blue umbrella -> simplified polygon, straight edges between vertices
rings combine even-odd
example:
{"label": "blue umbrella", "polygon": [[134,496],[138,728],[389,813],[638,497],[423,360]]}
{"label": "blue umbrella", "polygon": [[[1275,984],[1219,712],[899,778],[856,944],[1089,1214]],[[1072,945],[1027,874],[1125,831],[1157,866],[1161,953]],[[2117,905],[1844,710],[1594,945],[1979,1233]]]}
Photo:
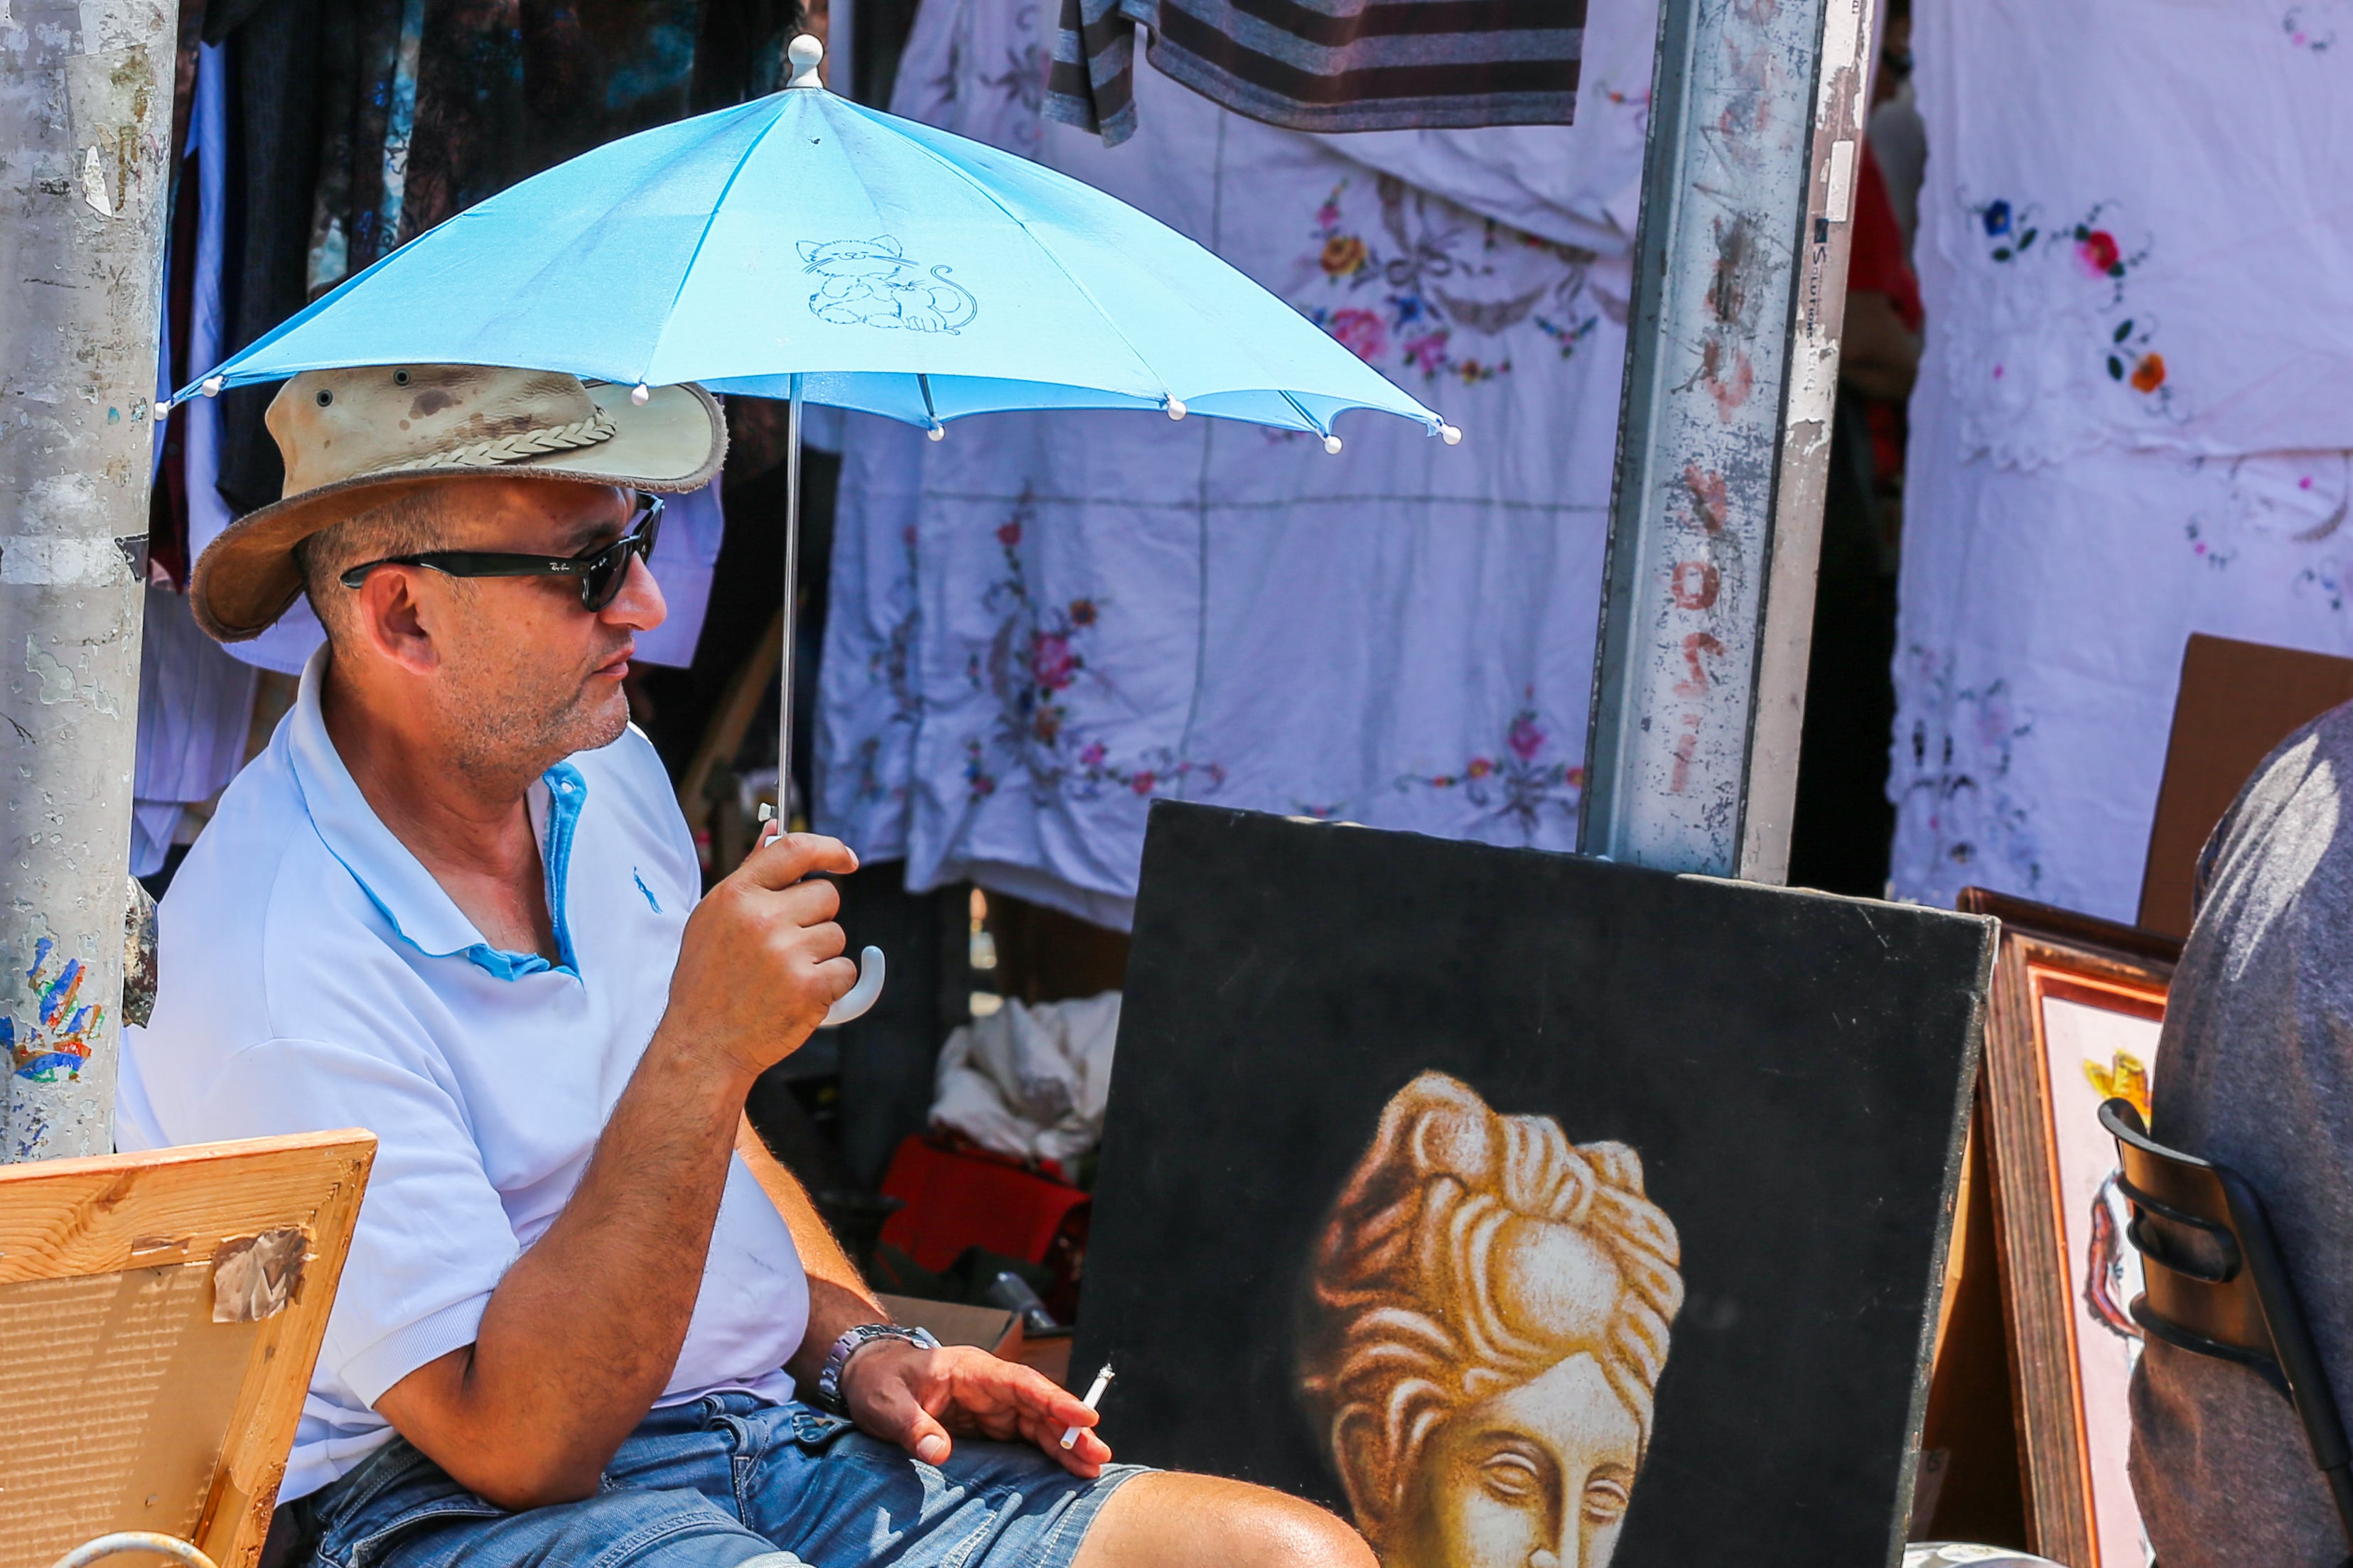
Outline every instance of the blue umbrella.
{"label": "blue umbrella", "polygon": [[962,415],[1013,409],[1125,407],[1201,413],[1330,436],[1337,413],[1376,408],[1446,431],[1438,416],[1377,374],[1275,297],[1192,241],[1082,183],[987,146],[842,100],[818,84],[816,39],[794,40],[792,85],[769,98],[618,140],[504,191],[410,241],[177,395],[280,379],[308,370],[414,361],[523,366],[643,386],[696,381],[717,392],[791,397],[885,416],[934,429]]}
{"label": "blue umbrella", "polygon": [[559,371],[638,389],[693,381],[718,391],[791,401],[780,774],[788,776],[801,407],[807,402],[862,411],[927,427],[934,439],[959,416],[1018,409],[1133,408],[1228,417],[1316,434],[1336,453],[1335,416],[1360,407],[1415,419],[1451,445],[1460,434],[1278,299],[1191,240],[1081,182],[982,144],[846,101],[821,88],[817,39],[794,39],[788,88],[767,98],[618,140],[508,189],[406,244],[177,394],[175,399],[321,369],[405,363],[472,363]]}

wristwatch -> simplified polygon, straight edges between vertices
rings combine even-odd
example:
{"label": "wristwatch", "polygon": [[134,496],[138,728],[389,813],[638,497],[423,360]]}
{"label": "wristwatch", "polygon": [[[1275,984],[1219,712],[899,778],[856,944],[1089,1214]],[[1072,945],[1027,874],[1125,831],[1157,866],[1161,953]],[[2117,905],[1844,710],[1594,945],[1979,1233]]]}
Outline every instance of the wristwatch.
{"label": "wristwatch", "polygon": [[885,1323],[856,1325],[840,1335],[830,1348],[818,1376],[811,1403],[836,1415],[847,1415],[846,1401],[841,1390],[841,1380],[852,1357],[866,1345],[882,1339],[899,1339],[928,1351],[942,1348],[934,1336],[926,1330]]}

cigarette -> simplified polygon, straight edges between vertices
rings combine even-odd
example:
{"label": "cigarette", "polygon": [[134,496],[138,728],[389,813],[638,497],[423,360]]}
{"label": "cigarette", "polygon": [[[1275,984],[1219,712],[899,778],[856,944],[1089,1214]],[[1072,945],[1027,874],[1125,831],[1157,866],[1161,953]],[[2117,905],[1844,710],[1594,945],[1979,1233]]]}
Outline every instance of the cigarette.
{"label": "cigarette", "polygon": [[[1116,1373],[1107,1361],[1097,1375],[1082,1403],[1089,1411],[1097,1410],[1101,1400]],[[1066,1451],[1072,1448],[1083,1428],[1078,1426],[1071,1426],[1065,1430],[1060,1440],[1060,1447]]]}

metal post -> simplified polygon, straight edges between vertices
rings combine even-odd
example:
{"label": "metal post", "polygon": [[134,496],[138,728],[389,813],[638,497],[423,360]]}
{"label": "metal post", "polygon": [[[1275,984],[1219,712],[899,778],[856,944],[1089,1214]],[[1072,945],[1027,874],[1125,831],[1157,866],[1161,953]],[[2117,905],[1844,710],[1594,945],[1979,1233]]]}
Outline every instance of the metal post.
{"label": "metal post", "polygon": [[122,963],[157,340],[174,63],[173,10],[152,0],[0,0],[0,795],[5,801],[5,859],[0,859],[0,1032],[9,1077],[0,1161],[111,1152]]}
{"label": "metal post", "polygon": [[1779,882],[1785,876],[1836,384],[1849,231],[1869,83],[1873,0],[1667,0],[1662,8],[1580,843],[1586,852],[1659,868]]}

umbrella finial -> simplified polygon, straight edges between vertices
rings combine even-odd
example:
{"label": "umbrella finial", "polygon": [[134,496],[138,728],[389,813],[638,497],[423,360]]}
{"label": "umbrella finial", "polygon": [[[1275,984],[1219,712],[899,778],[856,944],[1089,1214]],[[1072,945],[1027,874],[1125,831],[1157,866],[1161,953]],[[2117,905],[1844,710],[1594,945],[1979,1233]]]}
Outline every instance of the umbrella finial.
{"label": "umbrella finial", "polygon": [[824,44],[813,35],[802,34],[793,38],[786,51],[793,71],[787,82],[788,88],[823,88],[817,70],[824,57]]}

